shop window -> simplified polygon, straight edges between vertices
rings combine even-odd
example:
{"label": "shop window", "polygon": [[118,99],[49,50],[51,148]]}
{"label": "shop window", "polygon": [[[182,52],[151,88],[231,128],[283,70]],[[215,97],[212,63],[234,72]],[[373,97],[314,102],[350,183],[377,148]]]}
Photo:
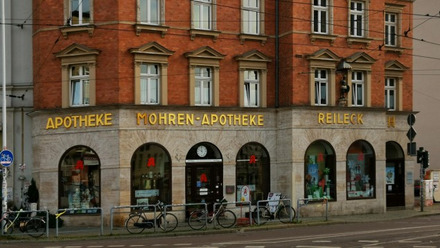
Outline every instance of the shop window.
{"label": "shop window", "polygon": [[[238,153],[236,163],[236,201],[249,201],[253,204],[256,204],[260,200],[265,200],[270,190],[270,159],[267,151],[261,144],[255,143],[248,143],[241,148]],[[242,193],[244,190],[249,190],[249,192]]]}
{"label": "shop window", "polygon": [[60,165],[59,200],[59,208],[89,208],[100,207],[100,161],[98,155],[90,148],[83,146],[79,146],[71,148],[62,157]]}
{"label": "shop window", "polygon": [[368,143],[364,141],[357,141],[352,144],[348,150],[347,155],[347,162],[346,167],[347,174],[346,178],[347,182],[347,199],[352,199],[375,198],[375,156],[374,151]]}
{"label": "shop window", "polygon": [[326,198],[329,199],[336,200],[336,157],[333,149],[330,144],[324,141],[314,141],[308,148],[306,152],[305,161],[305,198],[314,199]]}
{"label": "shop window", "polygon": [[139,205],[156,204],[159,200],[165,203],[171,203],[171,159],[167,151],[163,147],[158,144],[148,143],[141,146],[135,151],[131,160],[131,205]]}

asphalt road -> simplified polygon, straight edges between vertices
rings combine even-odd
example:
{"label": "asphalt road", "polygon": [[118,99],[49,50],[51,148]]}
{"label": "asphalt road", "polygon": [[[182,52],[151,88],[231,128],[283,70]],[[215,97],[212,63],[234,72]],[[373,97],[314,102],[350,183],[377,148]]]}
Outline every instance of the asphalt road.
{"label": "asphalt road", "polygon": [[193,248],[197,247],[212,248],[293,248],[356,247],[399,247],[429,248],[440,247],[440,215],[389,221],[325,225],[313,226],[298,226],[290,228],[227,233],[205,234],[198,232],[188,236],[164,236],[158,237],[150,236],[128,236],[120,237],[106,236],[95,239],[62,241],[35,240],[22,242],[16,241],[0,241],[0,248],[21,248],[25,247],[40,248],[129,248],[164,247]]}

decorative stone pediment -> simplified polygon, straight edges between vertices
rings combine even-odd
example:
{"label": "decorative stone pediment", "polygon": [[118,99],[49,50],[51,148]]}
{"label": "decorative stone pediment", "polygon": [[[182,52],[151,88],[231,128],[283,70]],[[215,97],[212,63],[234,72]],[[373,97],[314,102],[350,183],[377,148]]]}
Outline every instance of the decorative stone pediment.
{"label": "decorative stone pediment", "polygon": [[306,57],[310,60],[314,60],[329,61],[337,62],[340,61],[341,57],[337,56],[335,53],[328,49],[321,49]]}
{"label": "decorative stone pediment", "polygon": [[372,58],[371,56],[364,52],[357,52],[352,55],[346,58],[346,61],[349,63],[369,64],[372,64],[376,62],[376,59]]}
{"label": "decorative stone pediment", "polygon": [[257,50],[251,50],[235,57],[236,60],[239,61],[259,62],[263,62],[268,63],[266,62],[271,62],[271,59],[267,56],[261,52]]}
{"label": "decorative stone pediment", "polygon": [[138,48],[134,48],[130,49],[130,53],[137,54],[153,55],[157,55],[170,56],[174,54],[174,51],[172,51],[164,47],[158,43],[153,41],[143,45],[142,46]]}
{"label": "decorative stone pediment", "polygon": [[208,46],[204,46],[193,51],[185,53],[185,56],[188,58],[194,58],[213,59],[220,60],[224,58],[226,56],[224,55],[212,48]]}
{"label": "decorative stone pediment", "polygon": [[59,58],[74,57],[82,56],[97,55],[101,52],[100,51],[96,49],[90,48],[86,46],[81,44],[74,43],[59,52],[55,53],[55,56]]}
{"label": "decorative stone pediment", "polygon": [[396,60],[390,60],[385,63],[385,70],[399,71],[403,71],[402,72],[408,69],[408,67],[407,67],[398,61]]}

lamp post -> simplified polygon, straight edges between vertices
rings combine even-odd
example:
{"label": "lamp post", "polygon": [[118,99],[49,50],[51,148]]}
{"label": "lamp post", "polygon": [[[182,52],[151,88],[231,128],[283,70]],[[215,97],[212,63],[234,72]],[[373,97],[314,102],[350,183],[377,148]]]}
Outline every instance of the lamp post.
{"label": "lamp post", "polygon": [[[2,6],[1,4],[2,14],[1,12],[2,20],[1,18],[2,26],[2,71],[2,100],[3,100],[2,107],[2,136],[3,140],[2,141],[3,149],[6,149],[7,136],[6,113],[6,41],[5,34],[6,36],[5,13],[5,0],[2,0]],[[3,171],[2,194],[2,208],[3,212],[7,211],[7,174],[8,170],[7,167],[2,167]],[[2,228],[5,223],[4,219],[1,224]]]}

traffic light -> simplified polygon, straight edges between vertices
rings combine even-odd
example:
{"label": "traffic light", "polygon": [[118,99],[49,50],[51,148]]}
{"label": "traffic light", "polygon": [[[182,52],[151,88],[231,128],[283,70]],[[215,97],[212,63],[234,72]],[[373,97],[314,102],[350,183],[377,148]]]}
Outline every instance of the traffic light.
{"label": "traffic light", "polygon": [[417,150],[417,163],[423,163],[423,159],[424,149],[423,147],[419,147],[419,150]]}
{"label": "traffic light", "polygon": [[424,151],[423,154],[423,168],[425,168],[425,169],[429,167],[430,163],[429,165],[429,153],[428,151]]}

